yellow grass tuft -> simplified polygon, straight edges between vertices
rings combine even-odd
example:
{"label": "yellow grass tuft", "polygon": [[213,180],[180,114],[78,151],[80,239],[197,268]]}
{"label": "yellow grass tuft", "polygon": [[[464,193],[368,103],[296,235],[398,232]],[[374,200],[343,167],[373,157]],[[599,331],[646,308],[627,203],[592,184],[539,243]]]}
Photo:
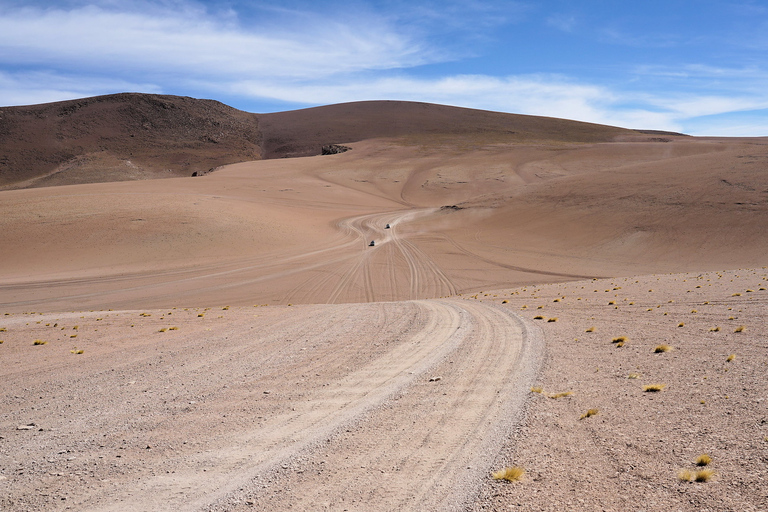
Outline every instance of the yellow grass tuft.
{"label": "yellow grass tuft", "polygon": [[694,479],[695,473],[687,469],[683,469],[679,471],[678,470],[677,476],[678,480],[685,482],[690,482]]}
{"label": "yellow grass tuft", "polygon": [[595,332],[595,328],[594,326],[587,328],[585,332],[592,333],[590,332]]}
{"label": "yellow grass tuft", "polygon": [[741,293],[733,293],[732,296],[733,297],[741,296]]}
{"label": "yellow grass tuft", "polygon": [[742,325],[740,325],[733,331],[736,333],[740,333],[745,331],[746,327]]}
{"label": "yellow grass tuft", "polygon": [[3,328],[0,328],[0,332],[7,332],[7,329],[5,327],[1,327]]}
{"label": "yellow grass tuft", "polygon": [[565,392],[561,392],[553,394],[548,395],[548,397],[553,399],[557,399],[565,397],[569,397],[573,395],[573,391],[567,391]]}
{"label": "yellow grass tuft", "polygon": [[503,299],[502,304],[507,304],[508,302],[508,300],[504,300]]}
{"label": "yellow grass tuft", "polygon": [[711,463],[712,461],[711,457],[707,454],[703,454],[699,456],[694,461],[697,466],[705,466]]}
{"label": "yellow grass tuft", "polygon": [[492,474],[493,479],[498,480],[503,480],[511,482],[520,481],[525,474],[525,470],[520,467],[515,466],[513,467],[507,467]]}
{"label": "yellow grass tuft", "polygon": [[718,326],[716,326],[709,329],[710,332],[718,332],[720,331],[720,327]]}
{"label": "yellow grass tuft", "polygon": [[643,391],[646,392],[659,392],[663,390],[666,386],[666,384],[650,384],[652,385],[647,385],[643,387]]}
{"label": "yellow grass tuft", "polygon": [[620,336],[612,339],[612,343],[623,343],[629,340],[628,339],[628,338],[624,336]]}
{"label": "yellow grass tuft", "polygon": [[557,322],[558,320],[558,318],[557,317],[553,317],[546,320],[549,322]]}
{"label": "yellow grass tuft", "polygon": [[680,322],[677,327],[684,327],[685,325],[685,323],[684,322]]}
{"label": "yellow grass tuft", "polygon": [[663,353],[668,352],[672,350],[672,347],[669,345],[663,344],[655,347],[654,352],[655,353]]}
{"label": "yellow grass tuft", "polygon": [[47,344],[47,342],[39,339],[38,339],[33,342],[33,345],[38,346]]}
{"label": "yellow grass tuft", "polygon": [[727,357],[726,361],[728,362],[732,362],[735,358],[736,357],[735,354],[731,354]]}
{"label": "yellow grass tuft", "polygon": [[544,318],[543,316],[539,315],[538,315],[533,318],[535,320],[543,320]]}
{"label": "yellow grass tuft", "polygon": [[171,326],[173,327],[169,327],[169,330],[176,330],[180,329],[176,326]]}
{"label": "yellow grass tuft", "polygon": [[702,469],[695,472],[694,481],[699,482],[706,482],[710,480],[715,474],[714,470],[710,469]]}
{"label": "yellow grass tuft", "polygon": [[640,373],[632,372],[634,373],[630,373],[627,378],[630,379],[638,379],[642,376],[641,375]]}
{"label": "yellow grass tuft", "polygon": [[166,332],[167,330],[168,329],[164,327],[158,330],[160,331],[157,332]]}
{"label": "yellow grass tuft", "polygon": [[588,410],[588,411],[581,415],[579,419],[582,420],[598,414],[599,410],[595,408],[591,409]]}
{"label": "yellow grass tuft", "polygon": [[200,319],[201,318],[204,317],[204,313],[201,313],[197,315]]}
{"label": "yellow grass tuft", "polygon": [[77,349],[77,347],[73,348],[75,349],[70,350],[70,353],[79,355],[84,353],[84,350],[81,349]]}
{"label": "yellow grass tuft", "polygon": [[543,393],[543,388],[541,387],[531,387],[530,390],[531,392],[538,393]]}

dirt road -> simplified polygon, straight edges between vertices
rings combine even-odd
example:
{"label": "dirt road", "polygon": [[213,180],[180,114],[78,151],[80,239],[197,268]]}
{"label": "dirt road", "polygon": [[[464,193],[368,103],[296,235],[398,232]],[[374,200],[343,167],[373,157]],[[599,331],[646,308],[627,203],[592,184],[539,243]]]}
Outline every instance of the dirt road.
{"label": "dirt road", "polygon": [[[3,510],[154,510],[310,509],[345,510],[458,510],[472,500],[505,439],[515,425],[526,391],[537,369],[542,347],[539,331],[498,306],[454,299],[385,303],[201,310],[134,311],[5,316],[3,381],[15,383],[2,394],[2,474],[14,475],[4,482]],[[33,345],[32,338],[47,340],[47,345]],[[35,428],[16,430],[33,422]],[[71,353],[74,345],[85,353]]]}

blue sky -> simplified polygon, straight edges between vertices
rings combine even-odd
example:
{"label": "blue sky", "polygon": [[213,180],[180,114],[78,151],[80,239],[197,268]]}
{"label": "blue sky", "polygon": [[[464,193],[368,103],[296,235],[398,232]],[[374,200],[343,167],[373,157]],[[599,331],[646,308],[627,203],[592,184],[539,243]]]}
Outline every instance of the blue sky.
{"label": "blue sky", "polygon": [[171,94],[215,99],[250,112],[268,112],[350,101],[381,99],[413,100],[516,113],[551,116],[627,127],[681,131],[697,135],[768,136],[768,0],[711,1],[707,0],[626,2],[611,0],[492,1],[474,0],[311,1],[295,0],[268,2],[168,0],[152,1],[97,0],[24,1],[0,0],[0,105],[23,105],[126,91]]}

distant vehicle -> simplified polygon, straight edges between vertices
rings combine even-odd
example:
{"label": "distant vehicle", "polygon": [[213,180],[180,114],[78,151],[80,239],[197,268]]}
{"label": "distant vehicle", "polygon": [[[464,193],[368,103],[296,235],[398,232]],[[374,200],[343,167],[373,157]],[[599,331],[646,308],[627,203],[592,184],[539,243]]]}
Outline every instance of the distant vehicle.
{"label": "distant vehicle", "polygon": [[375,242],[376,241],[372,240],[369,245],[370,246],[375,246]]}
{"label": "distant vehicle", "polygon": [[391,227],[389,223],[387,223],[385,227],[385,229],[390,229],[390,227]]}

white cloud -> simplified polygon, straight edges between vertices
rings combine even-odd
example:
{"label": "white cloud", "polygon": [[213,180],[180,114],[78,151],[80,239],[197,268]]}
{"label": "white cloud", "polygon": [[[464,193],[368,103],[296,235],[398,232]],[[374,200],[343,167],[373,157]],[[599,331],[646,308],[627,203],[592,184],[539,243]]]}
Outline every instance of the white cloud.
{"label": "white cloud", "polygon": [[97,76],[90,77],[82,76],[70,76],[49,72],[36,72],[8,73],[0,71],[0,106],[29,105],[74,99],[118,92],[130,92],[161,93],[162,89],[157,85],[149,83],[140,83],[108,78]]}
{"label": "white cloud", "polygon": [[68,10],[31,8],[0,10],[0,63],[7,65],[37,65],[55,69],[75,67],[90,71],[105,71],[125,75],[130,73],[183,74],[187,76],[260,76],[294,78],[308,78],[375,69],[387,69],[418,65],[434,58],[427,49],[377,18],[360,19],[353,23],[342,23],[328,17],[311,20],[299,17],[300,24],[285,28],[267,25],[244,28],[230,15],[215,16],[195,8],[194,4],[180,4],[189,7],[181,10],[119,11],[91,5]]}

